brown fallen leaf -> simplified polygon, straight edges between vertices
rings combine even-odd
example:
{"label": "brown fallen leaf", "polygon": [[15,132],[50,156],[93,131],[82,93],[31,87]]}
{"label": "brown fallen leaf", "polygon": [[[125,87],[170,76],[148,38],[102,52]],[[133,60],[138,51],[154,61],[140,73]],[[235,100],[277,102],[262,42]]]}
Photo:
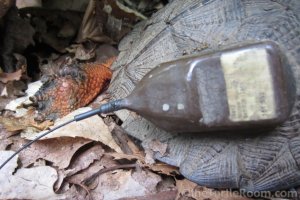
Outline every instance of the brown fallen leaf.
{"label": "brown fallen leaf", "polygon": [[150,149],[145,149],[145,155],[146,153],[145,158],[145,163],[150,165],[155,164],[154,152]]}
{"label": "brown fallen leaf", "polygon": [[158,152],[162,155],[160,156],[164,156],[166,154],[168,145],[159,141],[160,140],[153,140],[149,142],[148,146],[151,150],[155,152]]}
{"label": "brown fallen leaf", "polygon": [[157,140],[153,140],[145,143],[147,144],[145,146],[148,148],[145,148],[145,154],[146,152],[145,158],[145,162],[150,165],[155,163],[155,153],[159,153],[162,157],[163,156],[167,153],[167,149],[168,145],[161,142]]}
{"label": "brown fallen leaf", "polygon": [[[138,147],[128,135],[126,131],[123,128],[116,124],[116,123],[112,118],[112,121],[110,122],[106,122],[106,124],[110,124],[108,126],[114,138],[125,154],[135,155],[139,155],[144,156],[144,152]],[[109,117],[107,117],[103,119],[105,120]]]}
{"label": "brown fallen leaf", "polygon": [[0,83],[0,97],[7,97],[8,96],[6,84],[5,84],[1,82]]}
{"label": "brown fallen leaf", "polygon": [[125,159],[129,161],[136,160],[138,160],[142,167],[148,168],[149,169],[155,172],[166,175],[171,176],[175,176],[173,175],[179,174],[178,168],[164,163],[158,162],[152,164],[148,164],[145,160],[145,158],[143,154],[133,154],[131,155],[122,153],[118,153],[112,152],[114,153],[105,153],[105,155],[113,156],[114,160],[120,160]]}
{"label": "brown fallen leaf", "polygon": [[97,160],[94,162],[87,168],[83,170],[78,173],[71,176],[66,179],[67,181],[67,182],[79,185],[87,178],[90,177],[100,171],[101,169],[108,168],[112,167],[117,165],[117,162],[113,160],[110,156],[105,155],[99,160]]}
{"label": "brown fallen leaf", "polygon": [[14,132],[10,132],[5,129],[1,123],[0,125],[0,151],[2,151],[6,150],[8,146],[10,146],[13,142],[11,138],[12,135],[17,134]]}
{"label": "brown fallen leaf", "polygon": [[118,199],[126,197],[142,196],[144,195],[157,193],[156,186],[161,181],[161,177],[153,173],[144,171],[134,171],[115,170],[115,171],[106,173],[99,176],[98,180],[98,184],[96,188],[90,191],[91,196],[95,199],[100,199],[107,200]]}
{"label": "brown fallen leaf", "polygon": [[8,87],[6,86],[9,84],[5,84],[1,82],[0,83],[0,110],[4,110],[8,103],[16,98],[15,96],[10,94],[10,91],[8,91]]}
{"label": "brown fallen leaf", "polygon": [[0,123],[3,124],[3,125],[7,131],[11,131],[12,132],[17,131],[24,130],[30,127],[42,131],[40,130],[44,130],[50,126],[54,123],[48,120],[47,120],[41,123],[36,122],[34,119],[34,114],[35,110],[31,108],[30,108],[25,116],[19,117],[9,116],[11,117],[4,117],[0,116]]}
{"label": "brown fallen leaf", "polygon": [[[112,44],[113,43],[112,39],[107,36],[103,33],[103,30],[104,16],[98,18],[95,14],[96,1],[89,1],[88,5],[86,8],[86,10],[79,30],[78,33],[76,41],[77,43],[81,43],[90,40],[101,43],[108,43]],[[101,25],[99,27],[99,24],[103,24]]]}
{"label": "brown fallen leaf", "polygon": [[156,163],[152,165],[144,165],[151,170],[160,174],[168,175],[169,176],[173,176],[177,174],[179,174],[179,172],[178,167],[176,167],[163,163],[160,162]]}
{"label": "brown fallen leaf", "polygon": [[130,161],[134,160],[138,160],[142,163],[145,163],[144,155],[142,154],[129,154],[121,153],[114,152],[110,153],[104,153],[107,155],[111,156],[116,160],[126,159],[126,160]]}
{"label": "brown fallen leaf", "polygon": [[[98,116],[94,116],[87,119],[77,122],[72,123],[55,131],[54,131],[42,139],[62,137],[80,137],[93,140],[95,141],[99,141],[108,146],[117,152],[123,152],[120,148],[116,143],[113,138],[108,128],[104,123],[102,119]],[[91,110],[91,108],[85,107],[76,110],[62,118],[55,121],[54,126],[55,127],[69,120],[74,118],[75,115]],[[39,135],[45,133],[43,132],[37,134],[30,132],[22,132],[21,137],[31,140],[35,138]]]}
{"label": "brown fallen leaf", "polygon": [[[14,157],[9,163],[0,170],[0,183],[1,187],[0,192],[0,199],[58,199],[63,197],[63,195],[59,195],[54,193],[53,188],[54,183],[57,178],[57,173],[55,169],[51,167],[47,166],[43,166],[26,169],[24,168],[18,170],[14,173],[15,169],[17,166],[17,157]],[[1,163],[15,152],[11,151],[0,151],[0,163]]]}
{"label": "brown fallen leaf", "polygon": [[[28,148],[24,149],[19,155],[22,163],[25,167],[33,163],[38,159],[41,158],[48,161],[52,162],[55,167],[56,165],[59,169],[63,169],[68,167],[73,156],[78,150],[78,149],[91,142],[91,141],[86,139],[80,138],[67,138],[61,137],[63,138],[57,138],[46,140],[38,141],[34,143]],[[13,142],[11,149],[16,150],[23,146],[23,145],[29,141],[19,138]]]}
{"label": "brown fallen leaf", "polygon": [[20,79],[22,75],[22,69],[17,70],[16,72],[10,73],[0,73],[0,80],[2,83],[6,83],[10,81],[19,80],[20,80]]}
{"label": "brown fallen leaf", "polygon": [[76,200],[74,199],[79,200],[85,200],[87,199],[85,194],[81,192],[78,191],[75,185],[72,185],[67,191],[63,193],[65,197],[66,200],[74,200],[72,199]]}
{"label": "brown fallen leaf", "polygon": [[56,194],[57,192],[58,194],[58,192],[61,188],[63,184],[65,177],[65,173],[67,172],[63,169],[58,169],[57,172],[58,176],[57,180],[54,185],[53,187]]}
{"label": "brown fallen leaf", "polygon": [[90,164],[94,162],[96,160],[100,160],[102,157],[104,153],[104,150],[101,145],[96,145],[81,153],[80,155],[76,156],[76,160],[75,158],[68,168],[68,171],[67,176],[70,176],[80,171],[85,169],[90,166]]}
{"label": "brown fallen leaf", "polygon": [[4,110],[8,103],[12,101],[12,98],[8,98],[0,96],[0,110]]}
{"label": "brown fallen leaf", "polygon": [[105,1],[90,1],[86,9],[85,14],[83,18],[82,23],[77,36],[76,42],[79,43],[89,40],[95,41],[96,42],[110,44],[118,42],[130,31],[135,23],[140,20],[148,18],[137,11],[127,7],[118,1],[112,0],[107,0]]}
{"label": "brown fallen leaf", "polygon": [[96,55],[95,51],[96,45],[96,44],[91,43],[87,43],[92,45],[85,45],[85,46],[82,44],[76,44],[72,45],[68,48],[66,50],[71,53],[73,53],[75,54],[74,59],[76,59],[86,61],[91,59],[95,57]]}
{"label": "brown fallen leaf", "polygon": [[178,192],[176,199],[181,200],[186,199],[186,197],[189,197],[198,200],[208,199],[213,200],[249,200],[249,198],[244,197],[234,192],[226,191],[217,191],[209,188],[198,186],[197,184],[186,179],[182,179],[184,180],[176,180],[176,184]]}

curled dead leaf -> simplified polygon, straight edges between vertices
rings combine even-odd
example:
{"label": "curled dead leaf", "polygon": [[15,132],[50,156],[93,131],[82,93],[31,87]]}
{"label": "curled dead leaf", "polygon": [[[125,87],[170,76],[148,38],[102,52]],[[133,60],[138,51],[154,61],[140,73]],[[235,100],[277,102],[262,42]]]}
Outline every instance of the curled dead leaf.
{"label": "curled dead leaf", "polygon": [[[32,144],[30,148],[25,149],[19,154],[21,162],[25,167],[33,163],[38,159],[41,158],[45,160],[50,161],[53,165],[58,167],[60,169],[66,168],[69,166],[70,162],[74,155],[80,148],[92,141],[86,139],[80,138],[67,138],[63,137],[61,138],[55,138],[47,140],[38,141]],[[14,150],[16,150],[23,146],[27,141],[23,139],[17,138],[11,148]]]}
{"label": "curled dead leaf", "polygon": [[20,80],[20,79],[22,75],[22,69],[17,70],[16,72],[8,73],[0,73],[0,80],[2,83],[6,83],[10,81],[19,80]]}
{"label": "curled dead leaf", "polygon": [[146,165],[149,169],[160,174],[162,174],[170,176],[175,176],[173,175],[179,174],[179,172],[178,167],[176,167],[163,163],[157,162],[159,163],[156,163],[152,165]]}
{"label": "curled dead leaf", "polygon": [[168,145],[158,140],[153,140],[149,142],[148,147],[154,152],[158,152],[162,155],[160,156],[164,156],[166,154]]}
{"label": "curled dead leaf", "polygon": [[[114,140],[107,126],[99,116],[94,116],[87,119],[77,122],[72,123],[53,132],[41,139],[55,138],[60,137],[80,137],[93,140],[95,141],[99,141],[113,149],[117,152],[123,152]],[[54,127],[59,125],[74,118],[75,115],[91,110],[92,109],[88,107],[84,107],[77,110],[69,114],[62,118],[55,121]],[[39,135],[45,132],[36,133],[28,132],[22,132],[21,137],[31,140],[35,138]]]}
{"label": "curled dead leaf", "polygon": [[130,161],[137,160],[142,166],[151,170],[158,173],[170,176],[174,176],[175,174],[179,174],[178,168],[164,163],[159,162],[151,164],[150,164],[146,162],[146,157],[145,159],[144,154],[133,154],[115,153],[105,153],[105,155],[113,156],[114,160],[120,160],[124,159]]}
{"label": "curled dead leaf", "polygon": [[118,199],[128,197],[143,196],[149,194],[154,194],[157,192],[156,188],[157,184],[161,181],[161,177],[153,173],[144,171],[139,172],[137,171],[114,170],[116,171],[106,173],[101,175],[98,179],[98,183],[97,187],[93,190],[91,192],[93,199],[101,199],[105,200]]}
{"label": "curled dead leaf", "polygon": [[91,164],[88,168],[82,170],[75,174],[70,176],[71,177],[67,177],[67,182],[75,184],[80,185],[89,177],[90,177],[97,173],[101,170],[105,168],[109,168],[117,165],[117,162],[113,160],[110,156],[105,155],[103,156],[102,156],[100,160],[97,160]]}
{"label": "curled dead leaf", "polygon": [[[24,168],[18,170],[13,174],[17,165],[17,157],[15,157],[5,166],[0,171],[0,183],[1,187],[0,194],[0,199],[50,199],[59,198],[63,196],[55,194],[53,190],[53,186],[57,178],[57,173],[55,169],[51,167],[47,166],[43,166],[26,169]],[[0,163],[1,163],[15,152],[11,151],[0,151]]]}
{"label": "curled dead leaf", "polygon": [[142,162],[142,163],[146,162],[144,160],[144,155],[142,154],[132,154],[118,153],[115,152],[111,153],[106,153],[106,155],[112,156],[115,160],[119,160],[124,159],[131,161],[132,160],[138,160]]}
{"label": "curled dead leaf", "polygon": [[76,158],[70,165],[68,168],[68,171],[67,176],[70,176],[77,173],[78,172],[85,169],[91,165],[95,160],[101,160],[102,157],[104,153],[104,150],[101,145],[98,144],[90,148],[79,155]]}
{"label": "curled dead leaf", "polygon": [[87,47],[82,44],[75,44],[66,49],[66,50],[71,53],[74,53],[75,55],[74,59],[83,60],[85,60],[83,61],[89,60],[95,57],[96,55],[95,51],[96,45],[94,43],[92,47],[91,45]]}
{"label": "curled dead leaf", "polygon": [[4,117],[0,116],[0,123],[3,124],[4,128],[8,131],[12,132],[16,131],[25,130],[29,128],[33,128],[39,130],[39,131],[44,130],[50,126],[54,123],[48,120],[47,120],[41,123],[36,122],[34,119],[34,111],[33,109],[29,109],[27,112],[27,114],[21,117],[9,116],[11,117]]}

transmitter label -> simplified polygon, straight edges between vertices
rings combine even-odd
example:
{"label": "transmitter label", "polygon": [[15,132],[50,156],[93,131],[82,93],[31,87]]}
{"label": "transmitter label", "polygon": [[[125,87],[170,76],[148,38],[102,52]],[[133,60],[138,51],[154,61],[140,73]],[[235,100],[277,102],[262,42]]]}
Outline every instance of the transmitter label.
{"label": "transmitter label", "polygon": [[267,56],[267,53],[265,49],[251,49],[245,50],[225,53],[221,55],[221,63],[226,86],[226,92],[228,101],[229,113],[229,119],[232,121],[246,121],[272,119],[272,118],[276,117],[276,109],[273,84],[271,72]]}

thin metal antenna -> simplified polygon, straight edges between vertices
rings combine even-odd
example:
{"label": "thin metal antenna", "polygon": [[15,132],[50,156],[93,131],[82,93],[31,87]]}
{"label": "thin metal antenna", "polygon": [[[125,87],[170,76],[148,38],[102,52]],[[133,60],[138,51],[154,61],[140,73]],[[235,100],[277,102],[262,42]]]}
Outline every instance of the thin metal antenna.
{"label": "thin metal antenna", "polygon": [[99,108],[74,116],[74,119],[68,121],[60,125],[59,125],[37,137],[33,140],[27,143],[22,147],[19,149],[12,155],[1,164],[0,169],[0,170],[14,157],[24,149],[28,147],[35,142],[41,138],[54,131],[72,122],[76,121],[80,121],[84,119],[88,118],[94,115],[103,113],[107,113],[119,110],[125,108],[126,102],[124,99],[120,99],[118,100],[112,101],[102,105]]}
{"label": "thin metal antenna", "polygon": [[0,170],[14,157],[24,149],[28,147],[35,142],[41,138],[58,129],[70,123],[75,121],[75,119],[71,119],[73,120],[70,120],[62,124],[57,126],[50,130],[37,137],[33,140],[27,143],[19,149],[12,155],[1,164],[0,169]]}

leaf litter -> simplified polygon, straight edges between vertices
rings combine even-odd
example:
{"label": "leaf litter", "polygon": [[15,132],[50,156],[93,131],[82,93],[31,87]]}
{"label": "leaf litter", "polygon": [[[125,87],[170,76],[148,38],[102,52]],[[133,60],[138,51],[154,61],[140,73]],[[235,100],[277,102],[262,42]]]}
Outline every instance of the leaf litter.
{"label": "leaf litter", "polygon": [[[53,190],[53,186],[57,178],[57,173],[55,169],[49,166],[43,166],[31,168],[23,168],[19,169],[13,174],[17,166],[17,156],[12,161],[7,164],[0,172],[0,182],[1,186],[0,195],[0,199],[52,199],[56,198],[58,199],[60,195],[56,194]],[[1,163],[8,157],[14,153],[11,151],[0,151],[0,161]]]}
{"label": "leaf litter", "polygon": [[[85,120],[70,124],[67,126],[57,130],[51,133],[43,138],[42,139],[54,138],[65,137],[80,137],[97,141],[101,142],[106,145],[113,149],[117,152],[121,152],[121,150],[114,140],[107,126],[103,121],[101,117],[97,116],[93,116]],[[73,118],[75,115],[91,110],[91,108],[81,108],[67,115],[61,119],[54,123],[53,128]],[[38,134],[30,132],[24,132],[20,135],[27,139],[34,139],[37,135],[45,133],[43,131]]]}
{"label": "leaf litter", "polygon": [[[6,15],[12,22],[2,38],[13,43],[4,47],[5,55],[8,59],[1,63],[0,80],[0,163],[28,141],[33,139],[47,129],[54,127],[70,119],[75,115],[99,106],[108,101],[110,94],[102,93],[91,104],[77,110],[53,122],[48,120],[40,122],[35,121],[36,112],[36,105],[30,99],[39,89],[45,81],[47,76],[54,78],[61,68],[66,64],[71,63],[102,62],[118,54],[117,45],[124,36],[131,31],[135,24],[146,19],[165,5],[167,1],[157,0],[142,0],[94,1],[67,1],[63,3],[59,1],[17,1],[17,5],[22,6],[19,10],[14,7]],[[168,155],[168,144],[157,141],[149,141],[147,149],[143,149],[139,142],[127,135],[126,131],[119,125],[123,122],[113,114],[105,114],[71,124],[52,133],[23,151],[9,162],[0,172],[0,199],[103,199],[107,200],[122,199],[154,199],[158,200],[185,199],[209,199],[213,200],[224,199],[247,199],[237,194],[222,190],[218,191],[200,186],[182,177],[177,168],[155,160],[153,155],[157,153],[164,155]],[[18,31],[17,23],[22,23],[23,31],[28,33],[24,35]],[[8,9],[0,12],[1,18]],[[63,8],[71,9],[66,12]]]}

